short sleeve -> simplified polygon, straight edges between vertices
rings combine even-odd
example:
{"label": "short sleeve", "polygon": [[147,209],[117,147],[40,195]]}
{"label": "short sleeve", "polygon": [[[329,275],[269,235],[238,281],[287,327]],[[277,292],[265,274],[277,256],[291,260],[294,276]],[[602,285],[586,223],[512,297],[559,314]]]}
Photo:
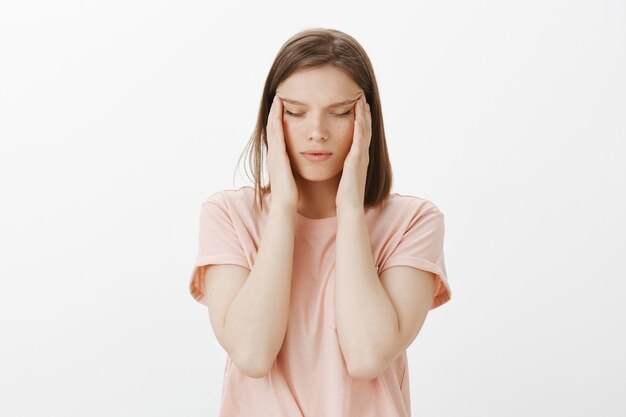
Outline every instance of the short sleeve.
{"label": "short sleeve", "polygon": [[199,218],[198,249],[196,260],[189,282],[189,291],[196,301],[208,306],[204,293],[204,275],[205,267],[210,264],[229,264],[238,265],[250,269],[247,259],[226,204],[224,197],[221,193],[215,193],[204,201],[201,206]]}
{"label": "short sleeve", "polygon": [[389,256],[381,266],[380,273],[393,266],[408,266],[434,273],[435,277],[435,290],[431,309],[437,308],[451,299],[451,291],[447,277],[444,253],[444,238],[445,232],[444,215],[432,202],[427,209],[415,210],[409,223],[398,244]]}

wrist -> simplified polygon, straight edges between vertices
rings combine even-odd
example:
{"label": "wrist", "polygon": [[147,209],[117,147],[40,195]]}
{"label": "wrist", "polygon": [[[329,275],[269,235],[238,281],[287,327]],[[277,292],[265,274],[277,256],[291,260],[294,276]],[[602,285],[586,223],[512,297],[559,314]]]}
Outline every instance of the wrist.
{"label": "wrist", "polygon": [[337,205],[336,210],[338,219],[343,217],[348,218],[356,217],[356,216],[364,214],[364,208],[356,205]]}
{"label": "wrist", "polygon": [[293,204],[289,203],[285,203],[273,202],[270,208],[270,213],[277,213],[278,215],[287,216],[293,215],[294,217],[297,212],[297,206]]}

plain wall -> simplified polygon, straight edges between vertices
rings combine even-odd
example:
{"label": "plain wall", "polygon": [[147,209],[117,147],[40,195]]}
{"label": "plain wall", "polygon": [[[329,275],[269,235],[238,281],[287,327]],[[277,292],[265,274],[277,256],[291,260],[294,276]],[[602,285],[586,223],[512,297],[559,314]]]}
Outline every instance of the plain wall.
{"label": "plain wall", "polygon": [[337,28],[354,36],[368,52],[377,76],[395,179],[393,191],[432,200],[446,216],[445,256],[453,300],[428,314],[425,325],[409,350],[412,415],[433,417],[568,416],[626,416],[625,310],[626,188],[626,4],[622,1],[488,1],[426,2],[233,2],[115,1],[3,2],[0,11],[0,416],[217,416],[226,356],[211,330],[207,310],[190,297],[187,285],[196,255],[200,203],[213,192],[249,184],[241,165],[233,183],[235,165],[254,127],[264,81],[280,45],[296,32],[311,27]]}

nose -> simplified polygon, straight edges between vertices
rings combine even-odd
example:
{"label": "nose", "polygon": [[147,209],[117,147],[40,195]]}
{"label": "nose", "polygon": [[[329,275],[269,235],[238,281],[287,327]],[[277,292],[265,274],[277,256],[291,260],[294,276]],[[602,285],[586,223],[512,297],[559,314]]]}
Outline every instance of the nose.
{"label": "nose", "polygon": [[314,114],[310,119],[310,124],[308,128],[308,134],[309,140],[321,141],[325,141],[328,137],[328,132],[327,127],[321,114],[316,116]]}

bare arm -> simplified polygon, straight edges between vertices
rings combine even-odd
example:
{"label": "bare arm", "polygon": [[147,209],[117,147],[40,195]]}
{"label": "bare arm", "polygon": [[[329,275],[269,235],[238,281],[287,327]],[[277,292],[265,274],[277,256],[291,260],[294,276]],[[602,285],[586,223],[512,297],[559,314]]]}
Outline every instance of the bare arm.
{"label": "bare arm", "polygon": [[292,273],[296,209],[276,204],[272,205],[253,267],[244,283],[226,310],[223,325],[224,346],[231,358],[242,372],[252,377],[262,377],[269,371],[282,345],[287,326]]}
{"label": "bare arm", "polygon": [[340,345],[350,374],[354,377],[366,376],[376,368],[378,357],[376,353],[385,340],[394,339],[399,330],[398,317],[377,275],[364,214],[362,209],[338,211],[338,225],[336,241],[336,261],[335,306],[337,327]]}
{"label": "bare arm", "polygon": [[371,249],[368,230],[362,208],[340,213],[336,242],[336,263],[335,304],[337,327],[340,344],[350,375],[356,378],[371,379],[380,375],[399,354],[408,347],[416,337],[424,322],[432,302],[434,287],[434,275],[429,272],[401,266],[389,268],[378,277]]}

